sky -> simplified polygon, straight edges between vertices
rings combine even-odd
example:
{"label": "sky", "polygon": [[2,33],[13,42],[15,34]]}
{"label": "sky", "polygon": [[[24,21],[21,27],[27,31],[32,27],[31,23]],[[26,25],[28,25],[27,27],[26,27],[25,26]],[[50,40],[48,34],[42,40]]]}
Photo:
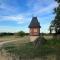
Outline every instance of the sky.
{"label": "sky", "polygon": [[41,32],[47,33],[48,31],[49,33],[49,26],[52,20],[54,20],[55,15],[54,12],[54,7],[55,9],[58,5],[57,2],[56,2],[53,0],[0,0],[0,32],[16,32],[21,31],[21,30],[25,32],[29,32],[29,28],[28,27],[31,21],[32,17],[36,17],[37,16],[39,23],[40,21],[41,28]]}

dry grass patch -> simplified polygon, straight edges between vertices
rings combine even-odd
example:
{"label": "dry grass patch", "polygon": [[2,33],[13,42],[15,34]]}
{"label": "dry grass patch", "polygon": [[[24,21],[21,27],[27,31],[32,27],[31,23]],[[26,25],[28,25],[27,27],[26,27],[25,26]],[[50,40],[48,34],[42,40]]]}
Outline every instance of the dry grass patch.
{"label": "dry grass patch", "polygon": [[23,37],[17,36],[2,36],[4,37],[0,37],[0,42],[9,41],[11,41],[16,40],[16,41],[20,40],[20,42],[27,42],[29,38],[28,36]]}

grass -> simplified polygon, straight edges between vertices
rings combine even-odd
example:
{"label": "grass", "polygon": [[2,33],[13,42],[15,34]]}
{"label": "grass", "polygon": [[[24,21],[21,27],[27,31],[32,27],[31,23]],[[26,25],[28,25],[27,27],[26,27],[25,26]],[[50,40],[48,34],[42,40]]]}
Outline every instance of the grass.
{"label": "grass", "polygon": [[17,45],[12,43],[4,44],[3,47],[4,50],[9,53],[14,54],[21,57],[32,57],[30,58],[35,57],[45,56],[51,54],[60,54],[59,52],[60,50],[60,40],[49,40],[46,42],[47,43],[41,46],[35,47],[33,43],[29,42],[30,43],[25,43],[21,45],[19,43],[18,47]]}
{"label": "grass", "polygon": [[0,42],[11,41],[15,40],[18,41],[23,42],[21,43],[28,42],[30,40],[26,40],[30,37],[26,36],[25,37],[15,36],[3,36],[1,37],[0,35]]}
{"label": "grass", "polygon": [[17,39],[17,37],[15,36],[3,36],[1,37],[0,35],[0,42],[9,41]]}
{"label": "grass", "polygon": [[15,36],[6,36],[4,37],[0,37],[0,41],[6,41],[10,40],[8,41],[13,40],[17,40],[14,42],[8,43],[3,45],[2,48],[3,49],[8,53],[11,54],[16,54],[14,55],[19,56],[23,58],[24,57],[28,57],[29,58],[30,57],[31,58],[45,56],[51,54],[59,54],[60,55],[59,51],[60,53],[60,40],[53,40],[55,39],[50,40],[52,39],[48,40],[47,41],[44,45],[36,47],[37,46],[33,46],[35,45],[28,40],[29,38],[27,36],[23,37]]}

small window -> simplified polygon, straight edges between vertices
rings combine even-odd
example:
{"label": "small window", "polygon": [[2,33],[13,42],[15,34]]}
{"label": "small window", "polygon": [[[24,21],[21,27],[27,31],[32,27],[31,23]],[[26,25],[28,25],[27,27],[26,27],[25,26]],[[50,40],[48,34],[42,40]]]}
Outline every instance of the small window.
{"label": "small window", "polygon": [[34,32],[37,32],[37,29],[34,29]]}

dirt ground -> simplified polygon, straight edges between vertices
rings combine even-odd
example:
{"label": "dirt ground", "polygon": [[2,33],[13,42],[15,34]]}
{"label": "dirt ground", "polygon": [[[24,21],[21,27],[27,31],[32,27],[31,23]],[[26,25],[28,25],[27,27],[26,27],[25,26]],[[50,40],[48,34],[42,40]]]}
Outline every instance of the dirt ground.
{"label": "dirt ground", "polygon": [[[12,42],[18,45],[19,44],[30,42],[29,37],[29,36],[22,37],[18,36],[3,36],[5,37],[0,37],[0,46],[2,42],[4,44],[1,45],[5,44],[3,42]],[[5,51],[2,55],[0,50],[0,60],[11,60],[13,59],[9,56],[5,54]]]}
{"label": "dirt ground", "polygon": [[0,37],[0,42],[9,41],[16,40],[25,41],[23,42],[28,41],[30,41],[26,39],[29,39],[29,36],[22,37],[18,36],[2,36],[4,37]]}

